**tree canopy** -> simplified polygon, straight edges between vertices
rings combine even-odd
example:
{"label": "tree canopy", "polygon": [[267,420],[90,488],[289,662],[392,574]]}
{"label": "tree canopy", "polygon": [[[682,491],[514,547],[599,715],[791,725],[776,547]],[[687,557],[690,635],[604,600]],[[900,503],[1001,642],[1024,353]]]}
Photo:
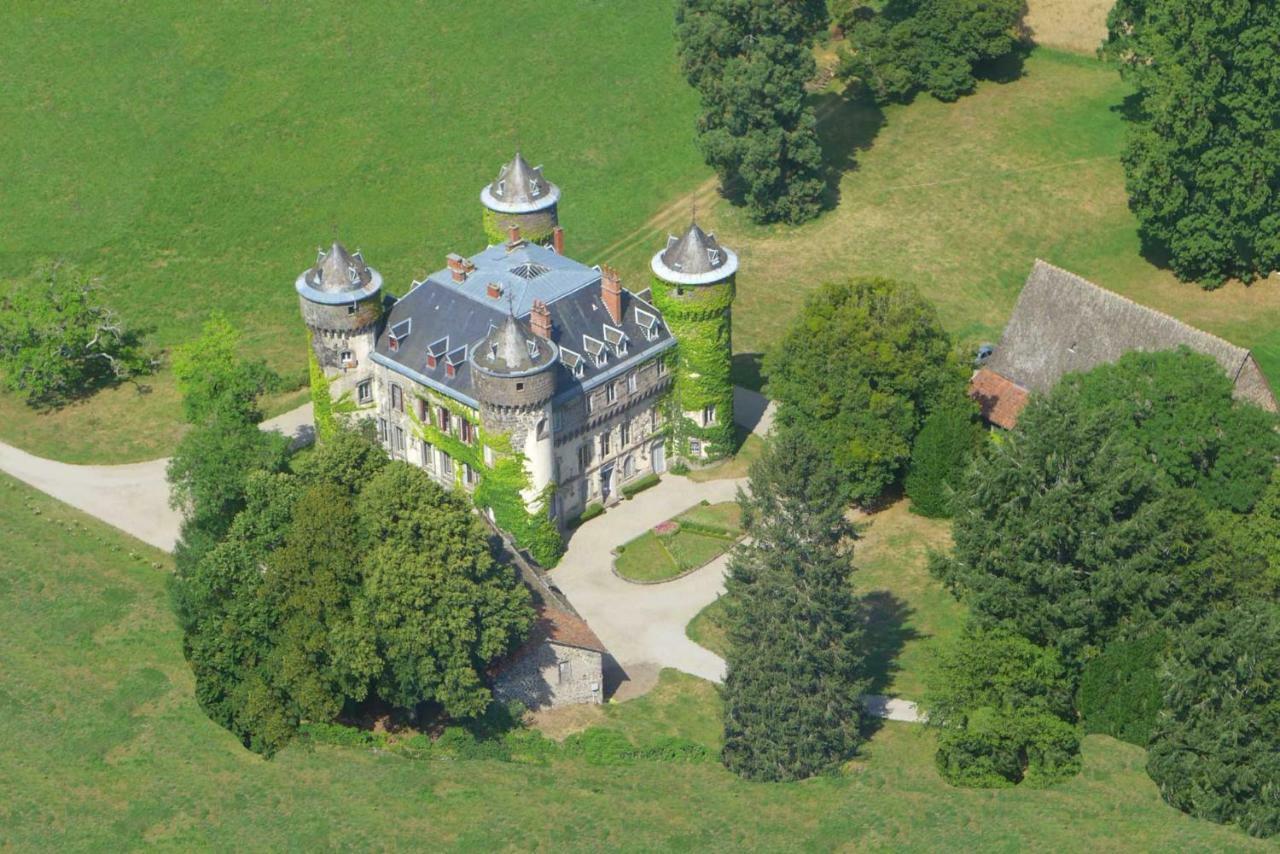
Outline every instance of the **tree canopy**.
{"label": "tree canopy", "polygon": [[1168,253],[1169,262],[1179,277],[1213,287],[1234,276],[1249,282],[1280,267],[1280,103],[1275,82],[1280,79],[1280,6],[1270,0],[1119,0],[1109,15],[1107,53],[1120,62],[1123,75],[1137,88],[1123,160],[1130,201],[1145,239]]}
{"label": "tree canopy", "polygon": [[81,271],[52,264],[39,271],[35,281],[16,281],[0,291],[0,369],[6,389],[24,395],[29,406],[37,408],[55,408],[107,386],[151,373],[159,365],[156,355],[147,350],[136,330],[129,329],[115,312],[98,301],[96,288]]}
{"label": "tree canopy", "polygon": [[801,433],[778,435],[750,470],[751,494],[739,493],[748,542],[734,550],[727,581],[728,639],[723,758],[726,767],[744,777],[759,780],[792,780],[823,772],[846,760],[860,743],[861,695],[866,685],[861,644],[864,621],[849,581],[852,569],[849,542],[854,532],[844,517],[840,486],[827,452]]}
{"label": "tree canopy", "polygon": [[837,19],[846,36],[849,48],[842,52],[840,75],[859,83],[878,101],[908,101],[922,90],[943,101],[953,101],[976,88],[975,69],[979,64],[1008,56],[1017,50],[1022,39],[1021,25],[1026,0],[888,0],[877,7],[857,2],[843,3]]}
{"label": "tree canopy", "polygon": [[1234,822],[1248,833],[1259,837],[1280,834],[1280,607],[1273,601],[1213,611],[1177,635],[1161,677],[1165,695],[1164,709],[1149,747],[1148,770],[1166,800],[1179,809],[1216,822]]}
{"label": "tree canopy", "polygon": [[239,332],[221,315],[214,315],[203,325],[200,335],[174,350],[172,367],[183,399],[183,414],[189,423],[202,424],[215,414],[223,418],[236,418],[254,425],[263,419],[258,404],[260,397],[278,384],[278,377],[260,360],[244,359]]}
{"label": "tree canopy", "polygon": [[829,448],[843,480],[845,501],[873,501],[904,473],[916,435],[927,416],[943,404],[963,405],[967,373],[934,309],[913,287],[885,279],[861,279],[823,286],[807,299],[803,311],[781,342],[765,356],[764,369],[769,395],[779,403],[777,419],[781,428],[807,433],[816,444]]}
{"label": "tree canopy", "polygon": [[911,511],[927,517],[948,518],[953,514],[953,501],[963,485],[965,476],[984,439],[983,431],[978,421],[976,404],[967,400],[962,403],[942,406],[927,417],[913,444],[909,469],[904,485],[906,494],[911,500]]}
{"label": "tree canopy", "polygon": [[681,64],[688,80],[700,95],[702,111],[697,124],[698,142],[706,159],[730,194],[740,193],[754,218],[760,221],[804,222],[819,213],[826,185],[814,111],[806,103],[805,83],[817,72],[810,48],[813,37],[827,21],[825,0],[680,0],[676,13],[676,31]]}

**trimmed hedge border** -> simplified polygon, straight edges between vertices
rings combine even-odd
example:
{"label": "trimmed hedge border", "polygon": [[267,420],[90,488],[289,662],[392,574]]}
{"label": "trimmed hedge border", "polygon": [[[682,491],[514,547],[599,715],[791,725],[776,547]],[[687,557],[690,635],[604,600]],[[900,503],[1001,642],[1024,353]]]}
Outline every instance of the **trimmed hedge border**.
{"label": "trimmed hedge border", "polygon": [[639,493],[660,483],[660,478],[658,474],[652,472],[635,480],[623,485],[620,490],[625,499],[630,499]]}

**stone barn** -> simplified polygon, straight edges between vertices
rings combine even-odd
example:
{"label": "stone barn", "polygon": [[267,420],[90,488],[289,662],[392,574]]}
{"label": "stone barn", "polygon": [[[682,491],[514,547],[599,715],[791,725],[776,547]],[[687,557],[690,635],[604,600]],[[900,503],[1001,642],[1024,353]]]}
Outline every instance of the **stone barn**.
{"label": "stone barn", "polygon": [[1271,412],[1277,411],[1276,397],[1251,352],[1094,284],[1081,277],[1038,259],[1026,282],[998,346],[972,378],[969,395],[979,402],[987,422],[1012,430],[1031,393],[1047,393],[1065,374],[1085,372],[1101,364],[1114,362],[1130,351],[1163,351],[1185,346],[1215,359],[1235,385],[1235,396]]}
{"label": "stone barn", "polygon": [[526,643],[495,667],[493,673],[493,694],[499,702],[521,701],[531,711],[565,705],[602,703],[604,690],[603,663],[605,648],[584,620],[568,611],[542,604],[537,607],[538,619]]}

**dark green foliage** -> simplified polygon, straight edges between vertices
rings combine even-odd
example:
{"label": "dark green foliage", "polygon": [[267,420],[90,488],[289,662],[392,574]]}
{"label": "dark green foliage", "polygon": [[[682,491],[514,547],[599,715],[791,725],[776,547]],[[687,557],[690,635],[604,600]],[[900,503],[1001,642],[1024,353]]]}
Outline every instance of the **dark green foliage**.
{"label": "dark green foliage", "polygon": [[871,502],[899,478],[910,457],[913,440],[928,414],[941,405],[962,403],[968,374],[953,354],[951,342],[934,309],[912,287],[884,279],[860,279],[849,283],[824,285],[806,301],[805,308],[783,340],[764,358],[768,395],[779,402],[778,423],[782,428],[803,431],[817,444],[830,449],[836,467],[843,477],[842,501]]}
{"label": "dark green foliage", "polygon": [[926,419],[913,445],[910,466],[904,485],[907,496],[911,499],[911,511],[930,518],[949,518],[953,512],[952,500],[962,487],[965,475],[984,437],[974,404],[967,402],[963,405],[950,405],[938,409]]}
{"label": "dark green foliage", "polygon": [[854,532],[842,513],[841,484],[834,472],[829,454],[800,433],[779,434],[750,469],[751,492],[739,494],[744,528],[750,539],[733,553],[727,583],[728,647],[722,760],[729,769],[750,780],[793,780],[828,771],[850,757],[860,743],[861,695],[866,685],[861,647],[864,620],[850,586],[851,558],[848,544]]}
{"label": "dark green foliage", "polygon": [[184,629],[186,654],[196,676],[198,698],[209,716],[236,734],[250,748],[269,755],[288,742],[302,721],[325,722],[372,695],[411,716],[432,702],[456,718],[481,714],[491,698],[482,676],[489,665],[525,637],[533,619],[526,591],[511,568],[496,561],[487,531],[465,500],[438,487],[421,469],[387,459],[380,449],[357,434],[338,433],[288,473],[257,472],[246,477],[241,509],[224,538],[198,559],[180,562],[173,584],[175,610]]}
{"label": "dark green foliage", "polygon": [[1162,678],[1166,705],[1149,747],[1148,771],[1168,803],[1193,815],[1218,822],[1233,822],[1253,836],[1271,836],[1280,833],[1280,608],[1273,601],[1214,611],[1175,637]]}
{"label": "dark green foliage", "polygon": [[144,348],[139,334],[127,328],[119,317],[110,309],[97,302],[96,288],[82,273],[53,265],[40,270],[35,281],[11,283],[0,296],[0,370],[5,388],[24,395],[29,406],[44,409],[55,408],[109,386],[153,372],[159,361]]}
{"label": "dark green foliage", "polygon": [[1153,632],[1135,639],[1121,638],[1107,645],[1099,654],[1088,661],[1082,670],[1077,705],[1086,732],[1108,735],[1141,747],[1146,747],[1161,707],[1162,693],[1158,675],[1159,661],[1169,642],[1165,632]]}
{"label": "dark green foliage", "polygon": [[1130,201],[1145,239],[1168,252],[1169,262],[1179,277],[1213,287],[1234,276],[1249,282],[1280,267],[1280,135],[1280,101],[1275,82],[1280,79],[1280,6],[1272,0],[1119,0],[1110,14],[1107,54],[1120,61],[1123,75],[1136,86],[1137,93],[1123,159]]}
{"label": "dark green foliage", "polygon": [[575,528],[603,514],[605,509],[602,504],[598,502],[594,502],[587,505],[579,516],[570,522],[570,527]]}
{"label": "dark green foliage", "polygon": [[1018,49],[1022,38],[1021,25],[1026,0],[888,0],[877,8],[861,3],[844,3],[837,19],[847,38],[850,48],[841,55],[840,76],[856,81],[878,101],[908,101],[922,90],[943,101],[953,101],[976,87],[975,68],[983,63],[1007,57]]}
{"label": "dark green foliage", "polygon": [[1065,668],[1052,649],[1039,647],[1012,633],[1000,629],[984,631],[969,623],[964,633],[944,649],[930,678],[926,707],[929,724],[938,730],[937,764],[942,777],[955,786],[1002,787],[1020,784],[1046,786],[1073,776],[1080,770],[1079,739],[1071,703],[1071,691]]}
{"label": "dark green foliage", "polygon": [[625,498],[630,498],[645,490],[657,485],[660,481],[659,475],[655,473],[649,473],[622,486],[621,491]]}
{"label": "dark green foliage", "polygon": [[934,560],[933,570],[958,591],[983,622],[1003,624],[1038,644],[1053,645],[1074,668],[1126,626],[1156,622],[1174,623],[1199,612],[1206,602],[1229,594],[1234,573],[1212,562],[1208,510],[1251,506],[1267,483],[1276,441],[1269,416],[1231,402],[1215,362],[1184,351],[1154,354],[1128,354],[1116,364],[1064,379],[1050,395],[1034,398],[1005,442],[990,446],[971,477],[956,517],[954,558]]}
{"label": "dark green foliage", "polygon": [[680,0],[676,14],[676,32],[682,68],[701,98],[702,114],[698,122],[698,141],[709,165],[716,169],[724,187],[741,192],[752,215],[759,221],[804,222],[819,213],[825,182],[814,113],[806,102],[805,84],[817,70],[808,46],[826,21],[825,0]]}
{"label": "dark green foliage", "polygon": [[1210,522],[1215,531],[1215,564],[1230,572],[1232,589],[1239,600],[1257,599],[1275,601],[1280,600],[1280,477],[1273,476],[1271,482],[1248,515],[1220,512],[1214,514]]}

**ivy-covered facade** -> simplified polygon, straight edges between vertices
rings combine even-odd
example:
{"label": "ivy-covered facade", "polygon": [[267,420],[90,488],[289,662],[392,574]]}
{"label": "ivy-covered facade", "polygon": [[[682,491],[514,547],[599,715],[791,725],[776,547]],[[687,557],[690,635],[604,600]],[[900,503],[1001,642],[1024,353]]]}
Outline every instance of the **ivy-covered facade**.
{"label": "ivy-covered facade", "polygon": [[[733,438],[732,388],[729,382],[730,314],[737,258],[693,226],[710,249],[715,280],[687,288],[672,274],[637,292],[626,288],[612,268],[588,266],[565,256],[555,211],[560,191],[518,155],[481,194],[488,247],[468,257],[450,252],[443,268],[415,283],[400,300],[384,300],[373,283],[377,273],[337,246],[300,277],[299,293],[313,344],[312,387],[320,438],[349,413],[372,418],[389,455],[419,466],[443,484],[468,492],[482,512],[541,564],[552,565],[563,550],[561,533],[590,508],[620,501],[624,485],[665,469],[679,458],[698,462],[730,451]],[[663,254],[676,263],[671,249],[684,239],[672,238]],[[377,305],[376,322],[364,321]]]}

